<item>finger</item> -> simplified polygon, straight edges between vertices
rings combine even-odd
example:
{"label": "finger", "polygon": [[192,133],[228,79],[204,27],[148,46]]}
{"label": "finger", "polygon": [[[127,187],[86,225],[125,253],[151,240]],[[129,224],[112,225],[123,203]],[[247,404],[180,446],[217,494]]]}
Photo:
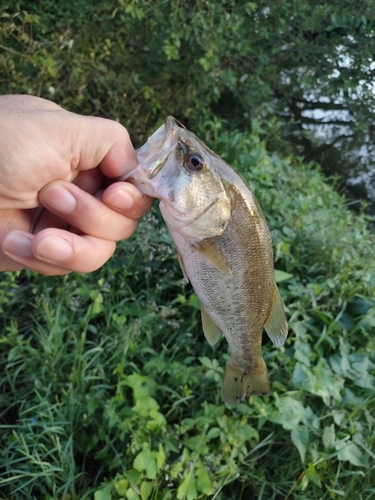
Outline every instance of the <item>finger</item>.
{"label": "finger", "polygon": [[7,234],[3,241],[1,243],[1,253],[6,260],[1,259],[1,271],[16,271],[24,268],[25,267],[45,275],[63,275],[69,273],[70,270],[54,265],[43,262],[36,258],[32,253],[31,247],[34,236],[30,233],[19,231],[14,231]]}
{"label": "finger", "polygon": [[92,169],[84,171],[80,171],[76,178],[74,179],[73,183],[77,186],[82,190],[87,192],[91,194],[94,194],[103,186],[106,179],[103,173],[97,168]]}
{"label": "finger", "polygon": [[40,214],[33,227],[31,230],[33,234],[36,234],[42,230],[48,228],[56,228],[66,230],[70,229],[70,224],[48,210],[43,207],[43,209]]}
{"label": "finger", "polygon": [[[9,210],[0,210],[0,246],[6,235],[11,231],[17,230],[26,231],[30,231],[35,212],[34,210],[19,210],[17,209],[13,210],[7,209]],[[16,262],[5,254],[0,247],[0,271],[16,271],[22,269],[22,265]]]}
{"label": "finger", "polygon": [[41,203],[49,210],[56,215],[84,233],[99,238],[115,241],[129,237],[134,231],[137,224],[136,220],[125,216],[113,210],[98,199],[73,184],[64,181],[52,182],[40,191],[39,198]]}
{"label": "finger", "polygon": [[43,274],[52,275],[66,274],[72,271],[84,273],[94,271],[103,265],[114,253],[116,246],[115,242],[84,235],[80,236],[63,230],[49,228],[41,231],[36,235],[19,231],[9,233],[2,244],[3,251],[10,258],[22,265]]}
{"label": "finger", "polygon": [[91,169],[99,165],[104,175],[110,178],[115,178],[124,175],[134,169],[138,165],[136,154],[127,131],[122,125],[115,121],[97,117],[83,117],[79,115],[71,114],[76,123],[73,129],[76,134],[76,142],[78,149],[72,158],[72,164],[76,163],[76,168],[83,170]]}
{"label": "finger", "polygon": [[149,209],[152,203],[152,198],[142,193],[132,184],[125,182],[117,182],[110,185],[103,193],[102,199],[105,204],[114,210],[132,219],[137,219],[144,215]]}
{"label": "finger", "polygon": [[[94,169],[80,172],[73,183],[81,189],[95,196],[100,199],[101,196],[98,197],[98,193],[102,193],[101,187],[105,177],[99,169]],[[69,229],[70,224],[62,219],[61,217],[52,213],[43,207],[41,207],[42,211],[37,218],[34,226],[29,230],[35,234],[44,229],[50,227],[52,228]]]}

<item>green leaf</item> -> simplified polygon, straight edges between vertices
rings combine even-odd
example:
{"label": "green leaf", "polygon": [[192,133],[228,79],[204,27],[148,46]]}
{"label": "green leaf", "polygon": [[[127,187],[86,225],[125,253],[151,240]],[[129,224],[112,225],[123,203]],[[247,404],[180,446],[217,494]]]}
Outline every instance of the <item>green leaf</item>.
{"label": "green leaf", "polygon": [[291,434],[291,438],[293,443],[298,450],[301,458],[302,463],[304,463],[305,459],[306,450],[309,443],[309,431],[306,425],[298,425],[292,429]]}
{"label": "green leaf", "polygon": [[216,427],[212,427],[208,432],[207,434],[207,438],[208,440],[216,438],[220,435],[220,428]]}
{"label": "green leaf", "polygon": [[141,498],[141,500],[148,500],[151,494],[153,487],[151,482],[149,482],[143,481],[140,488]]}
{"label": "green leaf", "polygon": [[133,488],[129,488],[126,493],[126,499],[129,500],[141,500],[139,496],[134,490]]}
{"label": "green leaf", "polygon": [[314,483],[321,487],[321,481],[318,473],[315,467],[311,462],[308,466],[306,473],[306,475],[308,478],[310,480]]}
{"label": "green leaf", "polygon": [[140,472],[145,471],[148,479],[155,479],[157,474],[157,470],[156,461],[153,454],[148,447],[145,446],[143,450],[136,456],[133,463],[133,467]]}
{"label": "green leaf", "polygon": [[327,450],[333,447],[336,440],[335,429],[334,424],[329,425],[331,426],[326,426],[323,431],[323,435],[322,438],[324,446]]}
{"label": "green leaf", "polygon": [[334,374],[324,361],[321,358],[315,367],[310,368],[299,362],[297,362],[292,375],[292,381],[294,385],[312,394],[321,396],[326,406],[329,406],[332,397],[337,400],[341,400],[341,391],[344,386],[344,379]]}
{"label": "green leaf", "polygon": [[194,471],[192,468],[185,476],[184,480],[180,485],[177,492],[177,500],[183,500],[185,499],[190,500],[196,500],[197,494],[196,485],[194,475]]}
{"label": "green leaf", "polygon": [[112,500],[112,494],[111,494],[113,487],[112,483],[110,483],[103,488],[99,490],[96,491],[94,495],[94,500]]}
{"label": "green leaf", "polygon": [[196,469],[196,476],[197,478],[196,482],[197,490],[207,495],[213,494],[212,493],[213,486],[208,473],[201,462],[199,462]]}
{"label": "green leaf", "polygon": [[275,269],[274,271],[276,284],[287,280],[293,277],[294,275],[289,273],[283,272],[285,271],[277,270]]}
{"label": "green leaf", "polygon": [[166,459],[166,455],[163,447],[162,444],[159,444],[159,448],[157,453],[155,455],[157,466],[158,472],[164,466]]}
{"label": "green leaf", "polygon": [[277,399],[276,404],[278,410],[270,416],[270,420],[274,422],[282,425],[284,429],[291,430],[295,428],[301,420],[305,412],[304,405],[299,401],[289,396],[285,396],[285,397]]}
{"label": "green leaf", "polygon": [[129,481],[131,484],[138,485],[140,482],[142,476],[141,472],[143,472],[143,468],[141,471],[138,471],[134,469],[130,469],[126,471],[123,474]]}
{"label": "green leaf", "polygon": [[129,487],[129,480],[127,479],[122,479],[115,481],[114,484],[116,492],[119,496],[125,496],[127,491]]}
{"label": "green leaf", "polygon": [[[353,465],[361,467],[368,467],[369,465],[367,459],[357,445],[350,441],[348,444],[340,442],[336,445],[336,449],[338,449],[338,453],[337,455],[339,460],[344,461],[349,461]],[[343,446],[340,448],[341,444]]]}

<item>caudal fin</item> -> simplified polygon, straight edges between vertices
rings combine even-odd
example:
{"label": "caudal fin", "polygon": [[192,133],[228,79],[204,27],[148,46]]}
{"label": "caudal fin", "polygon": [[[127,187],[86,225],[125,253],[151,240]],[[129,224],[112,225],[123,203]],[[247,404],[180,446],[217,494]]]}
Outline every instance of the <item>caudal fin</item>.
{"label": "caudal fin", "polygon": [[221,394],[224,401],[228,404],[233,405],[239,403],[241,400],[254,394],[259,395],[267,395],[270,391],[270,384],[267,373],[267,369],[263,359],[260,359],[252,369],[248,371],[241,367],[230,362],[227,363],[221,390]]}

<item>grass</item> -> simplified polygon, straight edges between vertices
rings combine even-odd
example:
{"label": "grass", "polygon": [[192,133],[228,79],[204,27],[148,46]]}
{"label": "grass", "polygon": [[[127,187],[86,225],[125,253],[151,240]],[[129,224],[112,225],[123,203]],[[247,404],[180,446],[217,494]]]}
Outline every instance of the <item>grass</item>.
{"label": "grass", "polygon": [[370,500],[375,494],[374,449],[375,431],[374,350],[375,307],[374,236],[368,232],[368,218],[348,211],[344,200],[325,182],[317,171],[297,158],[284,159],[268,154],[258,135],[222,134],[214,141],[208,129],[206,139],[213,148],[235,165],[255,191],[272,229],[277,268],[290,276],[278,284],[289,316],[290,335],[284,348],[276,349],[265,339],[263,350],[274,388],[270,398],[253,397],[231,409],[222,403],[219,389],[228,352],[224,339],[213,349],[205,341],[201,330],[199,304],[193,291],[184,285],[171,240],[155,208],[144,219],[133,237],[120,243],[116,254],[103,268],[89,275],[72,274],[64,277],[43,277],[27,271],[3,274],[0,281],[1,332],[0,343],[1,384],[0,403],[0,498],[79,500],[213,499],[218,500],[304,500],[347,499]]}

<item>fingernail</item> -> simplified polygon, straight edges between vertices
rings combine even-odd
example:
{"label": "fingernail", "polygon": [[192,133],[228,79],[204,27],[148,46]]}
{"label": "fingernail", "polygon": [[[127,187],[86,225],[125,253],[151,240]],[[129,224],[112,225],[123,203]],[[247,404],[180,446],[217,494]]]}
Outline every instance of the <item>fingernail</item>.
{"label": "fingernail", "polygon": [[72,212],[75,208],[77,204],[76,200],[72,194],[62,186],[52,186],[43,192],[42,197],[41,196],[43,205],[56,211],[63,214],[68,214]]}
{"label": "fingernail", "polygon": [[119,190],[108,197],[107,202],[108,203],[112,206],[119,209],[126,210],[130,209],[133,205],[134,203],[134,199],[131,194],[124,190]]}
{"label": "fingernail", "polygon": [[21,233],[15,232],[11,232],[5,239],[3,245],[6,252],[15,256],[22,257],[28,257],[32,256],[31,248],[32,238]]}
{"label": "fingernail", "polygon": [[52,235],[47,237],[38,244],[37,251],[37,256],[52,262],[63,262],[68,260],[71,258],[73,251],[71,246],[69,242],[63,238],[55,235]]}

